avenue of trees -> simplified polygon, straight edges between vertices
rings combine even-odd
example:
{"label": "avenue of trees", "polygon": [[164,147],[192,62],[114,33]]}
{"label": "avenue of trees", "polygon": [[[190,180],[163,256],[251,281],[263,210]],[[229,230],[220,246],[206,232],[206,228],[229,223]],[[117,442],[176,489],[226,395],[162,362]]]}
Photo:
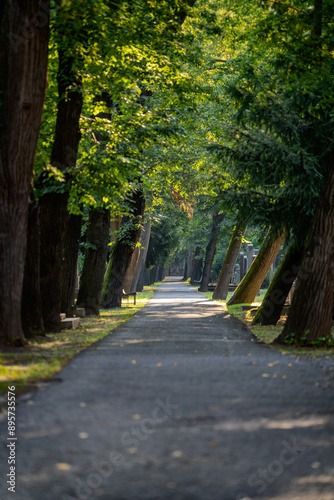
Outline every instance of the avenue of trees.
{"label": "avenue of trees", "polygon": [[200,290],[206,292],[214,263],[219,262],[214,299],[225,299],[238,255],[248,239],[256,240],[259,253],[228,303],[252,303],[280,248],[286,252],[254,321],[263,324],[276,324],[294,280],[297,284],[286,325],[276,342],[308,345],[332,343],[330,331],[334,305],[334,191],[334,5],[331,0],[209,0],[115,1],[103,0],[4,0],[0,8],[0,102],[0,339],[21,344],[32,335],[60,330],[60,312],[73,312],[78,258],[81,277],[77,305],[98,316],[100,307],[120,307],[123,290],[127,293],[142,289],[145,266],[157,281],[176,254],[186,261],[185,279],[200,282]]}

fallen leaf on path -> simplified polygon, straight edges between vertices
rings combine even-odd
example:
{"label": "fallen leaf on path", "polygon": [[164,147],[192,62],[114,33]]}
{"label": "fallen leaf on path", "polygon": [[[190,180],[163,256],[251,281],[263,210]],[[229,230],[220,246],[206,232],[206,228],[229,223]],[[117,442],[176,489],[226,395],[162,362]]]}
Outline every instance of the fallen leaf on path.
{"label": "fallen leaf on path", "polygon": [[262,376],[263,378],[267,378],[271,376],[267,373],[263,373]]}
{"label": "fallen leaf on path", "polygon": [[255,361],[251,363],[253,366],[257,364],[256,363]]}
{"label": "fallen leaf on path", "polygon": [[268,367],[272,367],[278,364],[280,362],[278,361],[272,363],[268,363]]}
{"label": "fallen leaf on path", "polygon": [[131,364],[132,362],[132,364],[136,364],[136,360],[132,360]]}
{"label": "fallen leaf on path", "polygon": [[132,447],[134,448],[129,448],[128,447],[127,452],[131,454],[136,454],[138,452],[138,448]]}
{"label": "fallen leaf on path", "polygon": [[183,454],[184,453],[180,450],[175,450],[172,454],[173,457],[177,458],[182,456]]}
{"label": "fallen leaf on path", "polygon": [[135,414],[131,417],[135,420],[139,420],[141,417],[141,415],[139,414]]}
{"label": "fallen leaf on path", "polygon": [[71,470],[72,468],[72,466],[70,464],[66,463],[57,463],[56,466],[57,469],[60,470]]}

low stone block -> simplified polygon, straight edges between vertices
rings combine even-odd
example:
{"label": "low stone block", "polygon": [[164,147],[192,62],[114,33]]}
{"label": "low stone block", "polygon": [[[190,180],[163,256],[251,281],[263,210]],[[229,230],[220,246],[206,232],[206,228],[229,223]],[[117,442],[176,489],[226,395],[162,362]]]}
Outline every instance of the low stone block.
{"label": "low stone block", "polygon": [[64,329],[75,329],[79,327],[80,325],[80,318],[78,317],[74,317],[76,318],[67,318],[62,320],[61,323],[61,328]]}
{"label": "low stone block", "polygon": [[85,308],[79,308],[75,309],[75,316],[80,318],[84,318],[86,316],[85,312]]}

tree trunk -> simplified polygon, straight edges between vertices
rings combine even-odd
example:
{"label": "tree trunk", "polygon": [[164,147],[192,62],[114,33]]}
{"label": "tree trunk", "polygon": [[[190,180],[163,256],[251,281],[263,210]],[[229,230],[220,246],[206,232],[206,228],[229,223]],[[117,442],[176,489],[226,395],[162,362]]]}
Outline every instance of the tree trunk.
{"label": "tree trunk", "polygon": [[151,220],[146,222],[145,221],[141,235],[140,242],[140,252],[139,257],[135,271],[132,281],[131,288],[131,292],[141,291],[143,290],[137,290],[138,285],[140,276],[142,272],[142,269],[145,269],[145,265],[148,249],[150,237],[151,229]]}
{"label": "tree trunk", "polygon": [[124,280],[135,248],[140,238],[142,227],[142,223],[145,207],[145,201],[141,188],[133,192],[131,201],[132,207],[131,216],[124,217],[121,224],[124,229],[122,238],[118,237],[116,243],[114,244],[104,280],[102,299],[103,307],[110,308],[114,308],[121,307]]}
{"label": "tree trunk", "polygon": [[162,282],[164,278],[164,263],[163,263],[159,266],[158,277],[158,282]]}
{"label": "tree trunk", "polygon": [[91,209],[89,215],[89,220],[87,232],[87,247],[85,253],[84,263],[80,281],[79,291],[77,301],[77,307],[85,308],[87,315],[99,315],[100,311],[100,305],[104,274],[105,272],[109,238],[110,213],[108,209]]}
{"label": "tree trunk", "polygon": [[197,245],[193,258],[192,270],[191,279],[191,284],[194,284],[195,281],[199,281],[201,279],[201,275],[203,259],[199,257],[201,250],[202,249],[198,246]]}
{"label": "tree trunk", "polygon": [[32,338],[35,334],[45,335],[42,312],[40,288],[40,276],[39,271],[40,255],[39,255],[40,241],[39,206],[32,198],[29,206],[28,229],[28,235],[23,285],[22,296],[22,306],[21,311],[23,331],[26,338]]}
{"label": "tree trunk", "polygon": [[207,246],[206,251],[205,261],[201,283],[199,290],[201,292],[206,292],[208,289],[213,261],[216,251],[216,247],[221,223],[225,216],[224,214],[213,214],[212,221],[212,225],[210,237],[210,240]]}
{"label": "tree trunk", "polygon": [[258,254],[254,260],[245,276],[237,288],[232,297],[227,304],[230,305],[246,303],[251,304],[255,299],[256,295],[270,268],[279,250],[285,239],[285,232],[281,232],[279,236],[273,234],[269,234],[262,245]]}
{"label": "tree trunk", "polygon": [[77,272],[78,258],[80,242],[82,218],[82,215],[70,214],[67,220],[64,245],[63,260],[62,285],[61,306],[61,312],[65,313],[69,317],[73,315],[75,304],[75,293]]}
{"label": "tree trunk", "polygon": [[242,224],[237,224],[233,232],[226,255],[220,272],[216,288],[213,293],[213,300],[226,300],[228,292],[228,288],[231,280],[241,246],[243,237],[246,231],[246,226]]}
{"label": "tree trunk", "polygon": [[41,254],[40,267],[40,280],[42,303],[42,308],[44,325],[47,332],[55,332],[60,331],[61,296],[62,290],[63,248],[66,227],[68,194],[50,193],[40,198],[40,208],[41,241],[40,250]]}
{"label": "tree trunk", "polygon": [[138,245],[134,250],[129,267],[128,268],[124,281],[123,286],[125,293],[129,293],[133,290],[131,288],[132,282],[137,264],[139,259],[140,252],[140,248]]}
{"label": "tree trunk", "polygon": [[[49,192],[40,198],[41,214],[41,288],[44,324],[47,332],[56,332],[60,330],[61,294],[62,286],[62,263],[66,224],[68,215],[67,208],[68,192]],[[59,67],[57,76],[59,100],[57,108],[57,116],[55,134],[51,158],[51,164],[62,171],[75,167],[81,133],[79,127],[79,122],[83,101],[81,87],[81,79],[75,72],[73,68],[75,61],[64,52],[59,49]]]}
{"label": "tree trunk", "polygon": [[46,85],[49,28],[49,2],[40,0],[2,0],[0,8],[0,89],[1,100],[0,115],[0,286],[0,339],[21,344],[25,343],[21,320],[22,289],[24,276],[25,257],[27,237],[28,209],[33,173],[33,166],[43,107]]}
{"label": "tree trunk", "polygon": [[289,315],[283,331],[276,341],[280,343],[290,342],[299,345],[309,345],[322,339],[330,340],[334,297],[334,222],[334,151],[332,151],[328,160],[328,168],[323,186],[316,209],[307,245],[303,253],[302,261],[298,275],[299,286],[294,293]]}
{"label": "tree trunk", "polygon": [[136,291],[139,292],[143,291],[145,279],[145,266],[143,266],[139,276],[137,284]]}
{"label": "tree trunk", "polygon": [[253,324],[270,325],[275,325],[280,318],[283,307],[291,287],[297,276],[301,260],[302,252],[301,248],[292,243],[289,248],[275,274],[264,299],[253,320]]}
{"label": "tree trunk", "polygon": [[193,247],[191,247],[188,252],[187,258],[185,260],[185,266],[184,275],[182,279],[182,281],[186,281],[191,275],[192,271],[193,250]]}
{"label": "tree trunk", "polygon": [[158,281],[159,268],[159,264],[156,264],[152,270],[151,273],[152,271],[152,284],[157,283]]}

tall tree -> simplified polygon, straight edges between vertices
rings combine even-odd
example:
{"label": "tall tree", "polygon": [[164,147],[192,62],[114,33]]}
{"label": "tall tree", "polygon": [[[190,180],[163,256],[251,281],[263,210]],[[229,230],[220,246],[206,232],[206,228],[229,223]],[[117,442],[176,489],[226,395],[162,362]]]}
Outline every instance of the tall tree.
{"label": "tall tree", "polygon": [[101,208],[97,209],[90,208],[86,242],[85,258],[80,280],[79,290],[77,300],[77,307],[81,308],[85,308],[87,315],[99,315],[102,289],[107,257],[109,237],[110,217],[110,210]]}
{"label": "tall tree", "polygon": [[212,216],[212,222],[211,231],[208,244],[206,250],[204,262],[204,266],[201,283],[198,291],[207,292],[210,279],[212,266],[216,250],[217,243],[221,224],[225,216],[225,214],[214,213]]}
{"label": "tall tree", "polygon": [[296,278],[298,273],[302,254],[302,248],[294,242],[290,244],[290,245],[284,257],[271,282],[264,299],[255,316],[253,322],[254,324],[269,325],[275,325],[280,318],[283,307],[292,285]]}
{"label": "tall tree", "polygon": [[114,308],[121,307],[121,303],[123,292],[124,280],[133,254],[136,247],[139,242],[142,229],[145,206],[145,198],[144,198],[142,189],[139,185],[133,192],[129,202],[129,215],[123,218],[117,237],[117,239],[113,246],[105,276],[102,294],[102,305],[106,308]]}
{"label": "tall tree", "polygon": [[66,314],[67,317],[72,316],[75,308],[75,294],[77,278],[77,268],[81,234],[82,214],[70,214],[66,219],[66,224],[63,251],[62,287],[61,292],[61,312]]}
{"label": "tall tree", "polygon": [[0,7],[0,91],[1,97],[0,120],[1,125],[0,130],[0,338],[12,342],[17,341],[23,344],[24,338],[21,321],[21,302],[27,235],[28,207],[32,181],[34,160],[45,94],[49,30],[49,2],[42,0],[4,0]]}
{"label": "tall tree", "polygon": [[141,291],[143,290],[138,290],[138,285],[141,273],[144,271],[150,238],[151,230],[151,220],[147,220],[144,224],[141,235],[140,242],[140,252],[138,260],[135,271],[133,276],[131,285],[130,290],[132,292]]}
{"label": "tall tree", "polygon": [[328,169],[315,214],[312,227],[304,253],[298,276],[299,285],[294,294],[289,315],[283,331],[277,339],[277,343],[295,343],[299,345],[313,345],[320,342],[332,344],[333,340],[331,333],[334,299],[334,289],[333,285],[334,275],[334,253],[332,244],[334,236],[334,150],[328,154]]}
{"label": "tall tree", "polygon": [[246,230],[246,226],[242,223],[238,223],[234,229],[227,251],[219,276],[218,280],[217,285],[213,293],[213,300],[225,300],[227,297],[229,284],[232,277],[237,260],[238,255],[242,244],[242,239],[245,234]]}
{"label": "tall tree", "polygon": [[232,305],[246,303],[252,303],[255,299],[257,293],[261,285],[270,269],[279,250],[284,242],[286,236],[285,232],[281,232],[279,235],[269,232],[262,245],[257,255],[243,279],[238,286],[230,300],[228,301],[228,305]]}

